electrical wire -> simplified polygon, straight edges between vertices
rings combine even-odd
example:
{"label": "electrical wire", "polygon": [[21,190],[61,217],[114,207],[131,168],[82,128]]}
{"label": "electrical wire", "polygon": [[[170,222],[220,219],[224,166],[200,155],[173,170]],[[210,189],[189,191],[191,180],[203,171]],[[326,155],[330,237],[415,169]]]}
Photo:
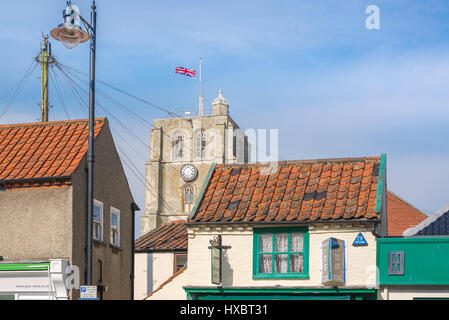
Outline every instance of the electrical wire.
{"label": "electrical wire", "polygon": [[12,91],[12,95],[5,106],[3,110],[0,114],[0,118],[1,120],[11,106],[15,99],[19,94],[30,78],[31,75],[37,67],[38,65],[37,63],[34,59],[31,64],[25,73],[25,75],[20,79],[18,83],[13,86],[12,90],[8,91],[8,92],[2,99],[6,98],[9,94]]}
{"label": "electrical wire", "polygon": [[56,93],[61,103],[61,105],[63,108],[68,119],[71,120],[71,118],[70,116],[64,100],[60,91],[59,84],[54,73],[54,69],[53,68],[49,68],[49,72],[51,82],[52,81],[55,88]]}
{"label": "electrical wire", "polygon": [[[180,117],[179,115],[171,111],[166,108],[159,106],[142,98],[136,96],[123,90],[118,88],[103,81],[97,79],[96,82],[100,83],[112,89],[130,97],[159,110],[166,112],[169,116],[174,117]],[[80,75],[87,77],[88,76],[87,74],[72,67],[58,62],[56,64],[62,68],[68,69],[79,74]]]}

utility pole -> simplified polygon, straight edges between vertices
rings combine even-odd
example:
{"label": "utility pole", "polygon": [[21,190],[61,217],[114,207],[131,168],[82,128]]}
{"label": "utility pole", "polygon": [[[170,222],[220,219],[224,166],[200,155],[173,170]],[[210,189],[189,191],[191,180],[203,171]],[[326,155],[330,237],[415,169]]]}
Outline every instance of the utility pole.
{"label": "utility pole", "polygon": [[48,39],[48,34],[47,36],[43,36],[43,40],[41,42],[41,51],[39,55],[34,59],[41,64],[41,122],[48,122],[49,105],[48,92],[48,76],[49,64],[54,63],[54,58],[51,54],[51,45]]}

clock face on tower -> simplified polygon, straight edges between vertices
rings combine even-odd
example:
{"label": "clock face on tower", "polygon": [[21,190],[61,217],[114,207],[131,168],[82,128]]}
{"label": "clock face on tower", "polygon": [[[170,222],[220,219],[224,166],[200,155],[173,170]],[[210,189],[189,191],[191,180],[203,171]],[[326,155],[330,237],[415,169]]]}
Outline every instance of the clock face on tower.
{"label": "clock face on tower", "polygon": [[198,171],[196,167],[190,164],[186,164],[182,166],[180,171],[181,177],[182,177],[184,181],[188,182],[193,180],[197,177]]}

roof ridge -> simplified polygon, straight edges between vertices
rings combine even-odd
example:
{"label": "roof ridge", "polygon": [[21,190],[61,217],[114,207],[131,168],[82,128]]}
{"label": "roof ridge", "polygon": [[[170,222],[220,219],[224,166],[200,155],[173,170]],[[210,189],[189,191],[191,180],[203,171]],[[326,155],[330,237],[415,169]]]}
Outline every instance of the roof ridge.
{"label": "roof ridge", "polygon": [[382,158],[373,156],[371,157],[359,157],[337,158],[327,158],[315,159],[293,160],[286,160],[267,162],[256,162],[246,163],[236,164],[238,163],[217,164],[218,169],[224,167],[231,168],[238,167],[242,168],[246,167],[261,166],[269,165],[275,163],[283,165],[304,164],[320,163],[333,162],[354,162],[370,160],[379,160]]}
{"label": "roof ridge", "polygon": [[[6,124],[0,125],[0,129],[19,127],[34,126],[44,126],[62,124],[67,124],[76,123],[87,122],[90,120],[88,119],[77,119],[73,120],[62,120],[54,121],[42,122],[26,123],[10,124]],[[100,118],[95,118],[96,123],[97,122],[104,122],[106,118],[107,117],[104,117]]]}
{"label": "roof ridge", "polygon": [[187,269],[187,266],[184,266],[171,276],[165,281],[155,290],[148,295],[143,299],[141,300],[146,300],[150,297],[155,293],[160,290],[167,284],[170,282],[177,276],[183,272]]}

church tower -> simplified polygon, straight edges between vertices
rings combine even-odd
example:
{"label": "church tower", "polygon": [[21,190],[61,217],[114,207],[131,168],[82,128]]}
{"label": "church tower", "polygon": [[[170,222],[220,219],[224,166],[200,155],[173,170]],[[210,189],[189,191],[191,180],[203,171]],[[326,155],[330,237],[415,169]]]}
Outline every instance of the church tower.
{"label": "church tower", "polygon": [[235,163],[249,163],[249,145],[246,137],[229,114],[229,103],[223,96],[221,90],[212,103],[212,115],[162,119],[154,120],[152,129],[150,133],[150,158],[146,165],[146,178],[147,184],[145,202],[145,209],[140,221],[142,235],[167,222],[178,220],[186,220],[190,214],[212,164]]}

